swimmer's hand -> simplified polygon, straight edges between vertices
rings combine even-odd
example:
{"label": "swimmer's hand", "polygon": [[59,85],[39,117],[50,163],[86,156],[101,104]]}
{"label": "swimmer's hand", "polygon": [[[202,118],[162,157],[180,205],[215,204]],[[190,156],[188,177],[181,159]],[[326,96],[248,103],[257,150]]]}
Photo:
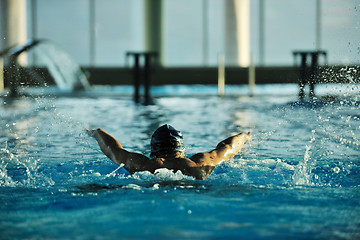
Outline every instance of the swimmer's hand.
{"label": "swimmer's hand", "polygon": [[89,136],[94,137],[94,136],[97,131],[96,129],[88,129],[86,126],[85,130]]}
{"label": "swimmer's hand", "polygon": [[250,141],[252,140],[252,136],[251,132],[248,132],[246,135],[246,137],[247,141],[245,142]]}

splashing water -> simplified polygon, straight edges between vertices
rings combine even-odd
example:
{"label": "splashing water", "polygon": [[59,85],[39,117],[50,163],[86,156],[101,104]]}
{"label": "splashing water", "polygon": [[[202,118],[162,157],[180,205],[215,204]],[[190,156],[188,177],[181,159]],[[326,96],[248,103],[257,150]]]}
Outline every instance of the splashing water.
{"label": "splashing water", "polygon": [[38,60],[40,65],[44,65],[48,68],[54,79],[57,85],[60,89],[72,91],[79,89],[83,89],[88,90],[90,86],[84,73],[81,69],[79,65],[67,54],[63,51],[59,49],[56,45],[48,41],[40,45],[40,50],[38,54]]}
{"label": "splashing water", "polygon": [[312,137],[307,146],[306,144],[306,148],[303,160],[300,160],[299,164],[295,167],[295,169],[294,173],[292,177],[295,185],[305,185],[310,186],[308,185],[313,185],[311,173],[311,171],[315,165],[316,164],[316,160],[312,160],[311,157],[310,152],[312,145],[312,144],[315,140],[315,132],[313,129],[312,133]]}
{"label": "splashing water", "polygon": [[48,40],[41,40],[35,45],[27,50],[28,55],[31,68],[25,68],[33,79],[30,79],[38,85],[43,84],[47,86],[48,83],[43,78],[37,71],[34,71],[34,69],[41,68],[45,68],[49,71],[50,75],[53,79],[59,89],[63,91],[70,92],[81,90],[90,90],[90,85],[86,75],[80,67],[67,53],[62,50],[54,43]]}

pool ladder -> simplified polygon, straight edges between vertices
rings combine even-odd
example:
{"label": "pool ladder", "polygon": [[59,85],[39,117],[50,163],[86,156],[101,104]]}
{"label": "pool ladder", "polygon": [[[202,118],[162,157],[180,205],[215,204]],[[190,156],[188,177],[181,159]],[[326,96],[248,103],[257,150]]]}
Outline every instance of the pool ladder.
{"label": "pool ladder", "polygon": [[[315,85],[318,81],[319,79],[318,74],[319,76],[319,57],[323,55],[325,59],[325,64],[327,61],[327,54],[325,51],[319,50],[317,51],[294,51],[293,54],[295,62],[296,64],[296,59],[298,55],[300,55],[299,78],[299,97],[300,99],[304,99],[305,95],[305,85],[308,84],[310,89],[309,92],[309,97],[314,99],[315,95],[315,90],[314,92]],[[310,65],[306,64],[308,63],[308,57],[310,57],[311,61]]]}
{"label": "pool ladder", "polygon": [[[150,94],[151,82],[150,76],[151,70],[151,59],[152,57],[157,58],[158,54],[159,53],[150,51],[148,52],[133,52],[131,51],[126,53],[126,58],[127,62],[130,56],[134,57],[133,77],[134,93],[134,101],[137,103],[141,102],[140,101],[140,86],[142,82],[144,85],[144,99],[143,104],[147,105],[152,104],[152,99]],[[140,64],[140,58],[144,56],[144,64],[143,69],[141,69]],[[143,76],[143,81],[141,81],[141,76]]]}

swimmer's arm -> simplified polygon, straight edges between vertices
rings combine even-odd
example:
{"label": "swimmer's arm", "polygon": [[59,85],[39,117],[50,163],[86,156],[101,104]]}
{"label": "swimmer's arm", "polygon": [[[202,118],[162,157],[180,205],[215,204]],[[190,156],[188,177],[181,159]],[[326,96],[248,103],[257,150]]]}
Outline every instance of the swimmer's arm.
{"label": "swimmer's arm", "polygon": [[211,159],[210,162],[216,165],[219,164],[224,161],[228,160],[232,158],[241,151],[241,150],[246,143],[252,139],[252,136],[250,132],[246,133],[241,133],[234,136],[228,138],[220,142],[214,150],[209,153],[215,152],[215,159]]}
{"label": "swimmer's arm", "polygon": [[153,162],[148,160],[150,159],[144,155],[137,153],[130,152],[124,149],[120,143],[113,137],[109,134],[103,130],[99,128],[100,129],[96,129],[90,130],[86,129],[88,134],[96,139],[103,153],[109,158],[117,165],[124,164],[124,168],[128,170],[131,174],[137,171],[145,171],[145,170],[153,172],[155,171],[156,163],[151,163]]}
{"label": "swimmer's arm", "polygon": [[195,172],[194,173],[196,178],[203,179],[209,176],[215,167],[222,162],[230,159],[235,156],[239,152],[240,152],[245,143],[251,140],[252,136],[250,132],[248,133],[241,133],[234,136],[228,138],[222,141],[217,145],[215,149],[209,152],[196,154],[189,158],[197,164],[197,168],[193,168]]}
{"label": "swimmer's arm", "polygon": [[92,130],[86,129],[86,130],[89,135],[95,138],[102,152],[116,164],[119,165],[123,163],[122,159],[126,158],[127,152],[117,140],[109,134],[99,127],[98,129],[90,129]]}

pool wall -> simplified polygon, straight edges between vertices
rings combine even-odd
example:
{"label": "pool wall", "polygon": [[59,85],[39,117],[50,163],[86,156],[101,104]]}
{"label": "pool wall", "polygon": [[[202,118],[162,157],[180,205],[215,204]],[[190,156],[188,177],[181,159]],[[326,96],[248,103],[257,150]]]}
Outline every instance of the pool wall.
{"label": "pool wall", "polygon": [[[183,85],[192,84],[203,84],[201,85],[217,84],[218,71],[216,67],[155,67],[151,73],[151,85],[171,85],[179,84]],[[90,75],[90,83],[94,85],[131,85],[133,81],[133,77],[131,68],[110,67],[83,67]],[[291,66],[274,66],[272,67],[256,67],[255,72],[256,80],[256,84],[275,84],[298,83],[298,68]],[[360,74],[360,66],[341,66],[330,66],[322,67],[321,73],[321,77],[322,82],[338,82],[342,83],[351,82],[359,82]],[[248,68],[232,67],[226,67],[226,84],[248,84]],[[45,68],[35,68],[37,75],[42,77],[50,85],[55,83],[48,72]],[[26,82],[32,85],[37,84],[31,78],[27,72],[30,71],[20,71],[21,82]],[[4,68],[5,80],[10,78],[8,68]]]}

